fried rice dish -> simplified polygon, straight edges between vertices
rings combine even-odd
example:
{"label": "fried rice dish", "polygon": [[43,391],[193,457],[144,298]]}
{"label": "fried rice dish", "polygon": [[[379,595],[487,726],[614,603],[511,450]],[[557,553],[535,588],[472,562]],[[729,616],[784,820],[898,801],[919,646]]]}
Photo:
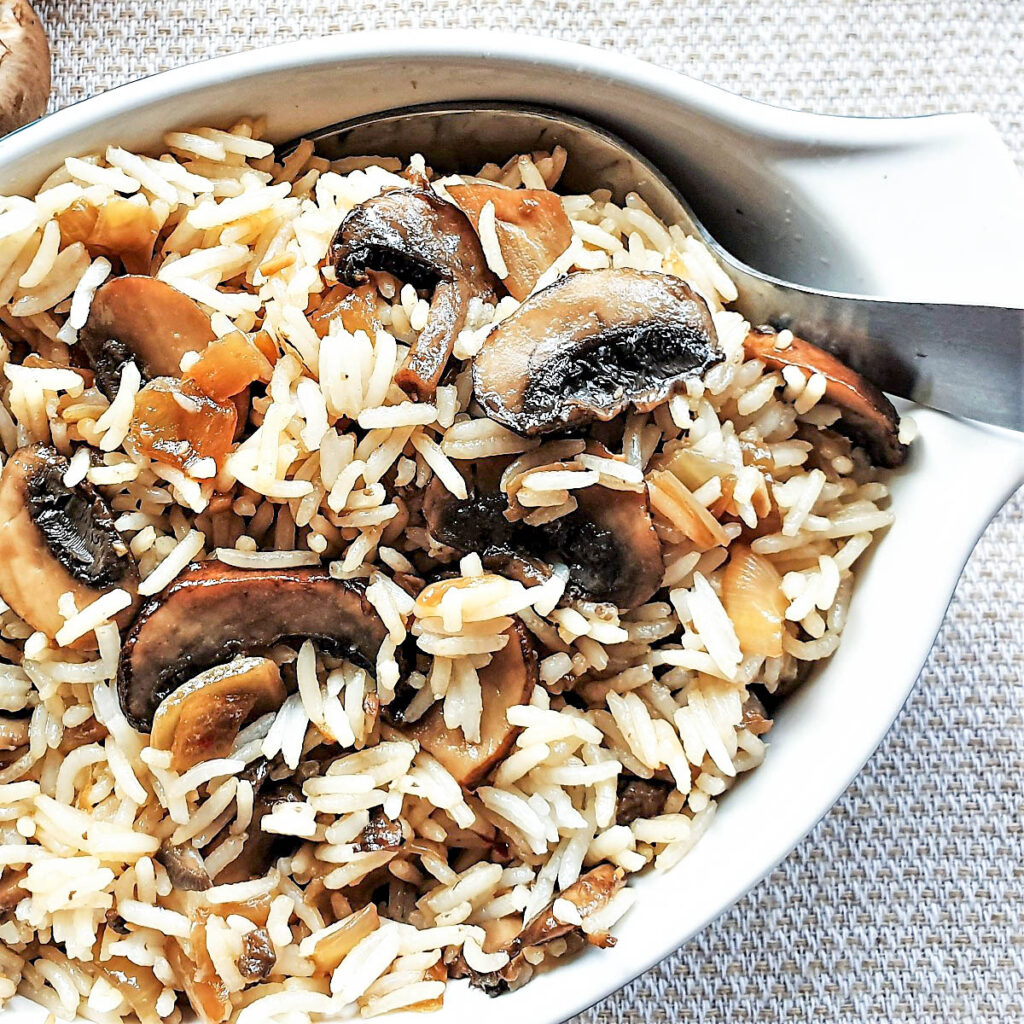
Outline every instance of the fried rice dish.
{"label": "fried rice dish", "polygon": [[630,875],[672,869],[712,825],[718,798],[764,759],[776,708],[838,646],[854,590],[857,561],[891,522],[886,474],[904,461],[913,431],[879,390],[822,348],[731,311],[737,290],[701,241],[658,219],[638,195],[561,194],[558,183],[570,154],[558,147],[439,177],[424,154],[404,163],[385,154],[327,162],[308,141],[281,157],[248,118],[228,128],[173,131],[155,156],[117,148],[65,159],[34,195],[0,199],[0,1005],[18,992],[61,1019],[120,1022],[296,1022],[442,1007],[449,980],[500,996],[575,955],[604,957],[633,898]]}

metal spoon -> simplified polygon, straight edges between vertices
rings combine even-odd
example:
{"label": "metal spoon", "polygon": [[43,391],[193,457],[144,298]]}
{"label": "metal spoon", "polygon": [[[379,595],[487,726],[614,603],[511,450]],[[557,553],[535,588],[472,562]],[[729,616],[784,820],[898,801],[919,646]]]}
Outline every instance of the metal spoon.
{"label": "metal spoon", "polygon": [[747,266],[721,247],[703,226],[671,183],[636,150],[600,127],[555,110],[501,103],[456,103],[408,107],[366,116],[327,127],[311,136],[319,154],[329,159],[351,156],[385,155],[406,158],[421,152],[435,171],[472,173],[486,162],[504,163],[510,155],[563,146],[570,155],[559,191],[587,192],[606,187],[620,203],[629,192],[637,192],[662,220],[701,237],[721,262],[739,290],[734,307],[753,324],[787,328],[833,352],[888,392],[952,413],[1024,431],[1024,309],[896,301],[821,291],[778,279]]}

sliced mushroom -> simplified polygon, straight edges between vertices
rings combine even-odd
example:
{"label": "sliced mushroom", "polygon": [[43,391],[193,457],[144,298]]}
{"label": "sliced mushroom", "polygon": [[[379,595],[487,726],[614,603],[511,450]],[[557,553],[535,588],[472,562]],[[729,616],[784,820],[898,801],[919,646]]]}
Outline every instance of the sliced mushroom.
{"label": "sliced mushroom", "polygon": [[759,736],[763,735],[770,731],[774,723],[763,703],[755,693],[750,692],[742,707],[742,716],[741,725],[754,735]]}
{"label": "sliced mushroom", "polygon": [[494,210],[494,225],[502,256],[508,272],[501,280],[511,295],[521,301],[528,296],[541,276],[568,247],[573,237],[572,227],[558,194],[545,189],[511,189],[486,181],[476,181],[466,184],[445,186],[448,196],[468,217],[479,234],[481,214],[487,203],[491,203]]}
{"label": "sliced mushroom", "polygon": [[203,857],[191,842],[175,845],[166,840],[161,845],[155,858],[165,867],[172,887],[181,891],[204,891],[210,888],[213,883],[206,869]]}
{"label": "sliced mushroom", "polygon": [[653,818],[662,813],[667,799],[673,788],[673,783],[655,778],[645,779],[621,774],[617,790],[616,825],[628,825],[639,818]]}
{"label": "sliced mushroom", "polygon": [[899,439],[900,417],[889,400],[875,385],[830,353],[798,337],[794,337],[788,347],[781,349],[775,347],[778,334],[771,328],[760,327],[749,332],[743,345],[747,359],[760,359],[770,370],[779,370],[787,366],[795,366],[808,374],[821,373],[826,379],[825,400],[841,409],[843,430],[856,442],[864,447],[875,463],[892,469],[904,463],[908,449]]}
{"label": "sliced mushroom", "polygon": [[388,818],[383,811],[379,809],[371,815],[370,820],[355,841],[355,846],[358,852],[375,852],[383,850],[397,850],[402,846],[406,838],[401,821]]}
{"label": "sliced mushroom", "polygon": [[625,886],[624,871],[610,864],[602,864],[585,874],[558,895],[555,899],[565,899],[576,906],[584,923],[584,928],[562,922],[554,915],[554,900],[528,922],[512,944],[517,951],[532,946],[540,945],[564,936],[577,929],[581,930],[589,943],[604,947],[613,945],[615,940],[605,932],[594,933],[585,931],[586,918],[608,905],[611,900]]}
{"label": "sliced mushroom", "polygon": [[233,568],[214,560],[189,566],[170,586],[143,606],[126,640],[122,652],[118,689],[121,706],[133,727],[148,732],[160,702],[191,676],[234,655],[264,650],[287,638],[315,638],[331,645],[339,654],[350,657],[372,672],[387,629],[366,597],[362,581],[335,579],[319,567],[257,570]]}
{"label": "sliced mushroom", "polygon": [[[606,932],[597,932],[587,926],[587,918],[607,905],[625,884],[623,870],[608,864],[601,864],[581,877],[551,900],[546,907],[533,917],[503,948],[512,956],[504,968],[488,974],[480,974],[457,960],[455,977],[469,975],[471,985],[483,989],[488,995],[496,996],[522,985],[529,979],[532,969],[523,954],[528,948],[539,946],[575,933],[583,936],[590,944],[605,947],[615,945],[615,940]],[[554,905],[556,899],[565,899],[576,906],[584,923],[583,926],[564,923],[555,916]]]}
{"label": "sliced mushroom", "polygon": [[[303,799],[301,789],[288,779],[264,788],[255,797],[252,815],[243,846],[238,856],[219,871],[215,879],[217,885],[231,884],[265,876],[279,859],[293,854],[301,841],[295,837],[273,834],[263,830],[262,821],[278,803],[298,802]],[[216,841],[212,849],[220,843]]]}
{"label": "sliced mushroom", "polygon": [[246,933],[242,941],[242,953],[237,964],[239,972],[247,981],[256,982],[266,979],[272,972],[277,959],[269,933],[265,927],[259,927]]}
{"label": "sliced mushroom", "polygon": [[179,376],[181,359],[188,352],[201,352],[215,337],[209,318],[192,299],[165,282],[148,276],[128,275],[111,279],[95,292],[86,323],[79,333],[79,340],[95,372],[100,390],[109,398],[113,398],[119,388],[122,366],[133,360],[145,381],[158,376],[175,377]]}
{"label": "sliced mushroom", "polygon": [[239,657],[225,664],[205,670],[168,694],[157,709],[153,719],[150,746],[172,752],[171,768],[181,773],[204,760],[227,756],[241,727],[264,713],[278,709],[285,700],[286,694],[278,667],[272,660],[262,657]]}
{"label": "sliced mushroom", "polygon": [[518,433],[533,436],[611,419],[628,408],[648,412],[685,387],[686,380],[699,377],[723,358],[708,305],[683,281],[671,275],[627,269],[612,269],[571,273],[535,294],[490,332],[473,362],[474,395],[488,416]]}
{"label": "sliced mushroom", "polygon": [[439,542],[461,552],[477,551],[489,567],[520,578],[525,582],[540,582],[548,572],[537,572],[537,563],[565,563],[569,568],[569,588],[590,599],[613,603],[622,608],[633,608],[649,599],[659,587],[665,570],[661,545],[652,523],[645,492],[611,490],[596,484],[575,491],[577,510],[537,527],[521,521],[511,523],[507,517],[508,499],[499,490],[489,489],[483,473],[476,472],[476,492],[464,501],[456,498],[436,479],[429,484],[422,509],[432,536]]}
{"label": "sliced mushroom", "polygon": [[50,52],[45,32],[38,17],[27,0],[0,0],[0,135],[4,135],[42,116],[45,112],[51,88]]}
{"label": "sliced mushroom", "polygon": [[528,702],[538,679],[537,655],[524,627],[517,621],[507,632],[509,639],[504,648],[494,654],[489,665],[479,670],[479,680],[482,693],[481,738],[477,743],[468,742],[460,729],[449,729],[444,723],[441,705],[435,704],[421,719],[401,729],[406,736],[417,741],[444,766],[463,787],[472,789],[479,785],[509,753],[520,730],[508,723],[507,712],[511,707]]}
{"label": "sliced mushroom", "polygon": [[388,190],[354,208],[345,218],[332,241],[331,254],[339,281],[352,287],[367,281],[368,271],[385,271],[417,288],[434,289],[428,323],[413,344],[395,379],[404,391],[425,401],[433,396],[458,334],[465,324],[470,299],[475,296],[493,300],[499,293],[499,282],[489,270],[480,244],[466,216],[427,188]]}
{"label": "sliced mushroom", "polygon": [[[113,515],[101,495],[85,480],[70,488],[63,483],[70,461],[50,447],[38,444],[16,450],[0,474],[0,597],[32,627],[53,638],[65,622],[57,607],[60,596],[70,591],[80,609],[111,589],[122,588],[132,596],[132,604],[115,618],[121,628],[127,627],[137,605],[138,570],[130,551],[114,525]],[[94,644],[91,632],[74,645],[85,649]]]}

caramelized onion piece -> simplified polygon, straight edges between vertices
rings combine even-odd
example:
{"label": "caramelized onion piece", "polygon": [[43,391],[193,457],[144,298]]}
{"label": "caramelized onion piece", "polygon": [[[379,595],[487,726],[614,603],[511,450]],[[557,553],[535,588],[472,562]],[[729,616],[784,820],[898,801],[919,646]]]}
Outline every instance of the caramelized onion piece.
{"label": "caramelized onion piece", "polygon": [[510,189],[494,184],[478,181],[468,184],[446,186],[447,194],[469,219],[479,235],[481,212],[488,202],[493,204],[497,239],[508,272],[502,281],[511,295],[521,301],[528,296],[541,276],[568,247],[573,237],[571,224],[556,193],[543,189]]}
{"label": "caramelized onion piece", "polygon": [[528,702],[538,679],[537,656],[525,629],[518,621],[506,632],[509,639],[504,648],[494,654],[490,663],[478,671],[482,694],[481,737],[477,743],[468,742],[460,729],[450,729],[445,725],[441,705],[436,703],[419,721],[401,727],[406,736],[417,741],[444,766],[463,787],[472,789],[479,785],[510,752],[520,731],[507,721],[507,712],[511,707]]}
{"label": "caramelized onion piece", "polygon": [[120,994],[139,1019],[140,1024],[160,1024],[160,1018],[156,1010],[157,1001],[165,987],[156,977],[152,968],[138,965],[122,956],[111,956],[106,959],[80,965],[88,972],[103,978]]}
{"label": "caramelized onion piece", "polygon": [[29,717],[16,717],[0,714],[0,751],[14,751],[29,744]]}
{"label": "caramelized onion piece", "polygon": [[79,333],[79,341],[96,373],[98,386],[108,398],[113,398],[119,387],[121,370],[125,363],[134,361],[145,381],[158,376],[175,377],[179,376],[181,359],[188,352],[201,352],[215,337],[209,318],[192,299],[165,282],[148,276],[130,275],[112,279],[100,287],[94,295],[87,321]]}
{"label": "caramelized onion piece", "polygon": [[272,660],[262,657],[241,657],[202,672],[173,691],[162,701],[154,716],[150,742],[151,747],[172,751],[171,767],[178,772],[184,772],[199,762],[228,755],[240,728],[250,721],[281,706],[286,696],[279,669]]}
{"label": "caramelized onion piece", "polygon": [[193,470],[198,459],[211,458],[219,471],[232,445],[238,420],[237,406],[229,399],[223,402],[216,401],[190,381],[160,376],[142,388],[136,397],[130,436],[139,451],[154,460],[185,471]]}
{"label": "caramelized onion piece", "polygon": [[[80,609],[111,589],[122,588],[133,597],[132,605],[117,615],[118,625],[125,629],[137,606],[138,571],[130,551],[114,525],[113,515],[102,496],[85,480],[69,488],[62,482],[70,461],[50,447],[38,444],[19,449],[7,460],[0,478],[0,597],[33,628],[54,637],[65,622],[57,607],[61,595],[70,591]],[[75,647],[90,648],[96,643],[91,632],[74,643]]]}
{"label": "caramelized onion piece", "polygon": [[159,233],[160,223],[151,206],[115,196],[108,199],[98,207],[83,199],[77,199],[57,216],[62,248],[81,241],[86,247],[91,257],[103,256],[113,261],[119,260],[128,274],[149,275],[155,243]]}
{"label": "caramelized onion piece", "polygon": [[780,657],[783,652],[785,613],[789,603],[781,588],[781,577],[770,561],[742,544],[733,544],[729,549],[729,560],[724,572],[722,584],[722,603],[733,625],[743,653],[770,657]]}
{"label": "caramelized onion piece", "polygon": [[684,388],[687,380],[699,377],[722,359],[712,318],[705,302],[683,281],[671,275],[626,269],[574,272],[533,295],[491,331],[473,361],[474,395],[488,416],[521,435],[534,436],[612,419],[627,409],[650,411]]}
{"label": "caramelized onion piece", "polygon": [[353,289],[346,285],[337,285],[325,294],[320,304],[309,317],[310,324],[320,339],[327,335],[332,320],[339,315],[346,331],[353,333],[362,329],[372,340],[383,324],[380,318],[380,300],[375,286],[367,283]]}
{"label": "caramelized onion piece", "polygon": [[875,385],[830,353],[796,336],[786,349],[774,348],[778,334],[770,328],[756,328],[748,333],[744,343],[747,359],[760,359],[770,370],[778,370],[786,366],[796,366],[807,374],[820,373],[826,378],[825,400],[841,409],[843,427],[850,437],[865,448],[875,463],[890,468],[900,466],[907,457],[907,446],[899,441],[899,416],[892,404]]}
{"label": "caramelized onion piece", "polygon": [[371,903],[350,915],[323,932],[313,949],[311,958],[319,971],[326,973],[332,972],[358,943],[380,927],[380,920],[376,907]]}
{"label": "caramelized onion piece", "polygon": [[434,289],[429,318],[394,379],[404,391],[422,400],[429,400],[433,395],[460,331],[465,325],[470,297],[496,298],[500,286],[487,266],[481,246],[467,218],[454,206],[443,201],[428,188],[388,190],[355,207],[343,220],[332,242],[331,255],[339,281],[352,287],[366,282],[369,271],[384,271],[418,288]]}
{"label": "caramelized onion piece", "polygon": [[119,700],[132,726],[148,733],[160,702],[188,678],[235,655],[268,649],[285,638],[314,638],[329,644],[337,653],[353,659],[372,672],[387,629],[366,597],[362,581],[335,579],[318,567],[287,569],[237,569],[212,560],[190,566],[174,582],[142,608],[124,644],[118,682]]}
{"label": "caramelized onion piece", "polygon": [[215,402],[223,403],[244,391],[249,385],[256,381],[269,382],[272,372],[272,365],[259,349],[239,330],[209,343],[197,360],[183,375],[183,379],[191,382]]}

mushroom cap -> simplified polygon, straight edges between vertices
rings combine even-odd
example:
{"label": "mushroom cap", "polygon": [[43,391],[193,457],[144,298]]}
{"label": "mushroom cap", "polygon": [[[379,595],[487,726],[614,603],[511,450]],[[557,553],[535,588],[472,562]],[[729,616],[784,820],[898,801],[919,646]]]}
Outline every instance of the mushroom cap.
{"label": "mushroom cap", "polygon": [[169,839],[164,839],[156,855],[156,859],[166,869],[170,883],[174,889],[185,891],[205,891],[214,884],[206,870],[203,858],[191,841],[176,845],[172,844]]}
{"label": "mushroom cap", "polygon": [[475,295],[491,299],[499,293],[500,285],[489,269],[480,243],[467,217],[428,188],[389,189],[350,210],[340,226],[331,244],[331,256],[339,281],[352,287],[367,281],[369,271],[385,271],[417,288],[435,289],[427,324],[411,345],[408,356],[394,378],[404,391],[426,401],[434,394],[457,337],[466,322],[469,300]]}
{"label": "mushroom cap", "polygon": [[109,399],[115,395],[119,386],[122,365],[130,361],[135,362],[144,380],[161,376],[177,378],[180,374],[181,358],[188,352],[200,352],[216,338],[209,317],[190,297],[163,281],[142,275],[127,275],[111,279],[99,288],[94,295],[87,321],[79,333],[79,341],[95,371],[99,388]]}
{"label": "mushroom cap", "polygon": [[[543,567],[559,560],[569,567],[569,588],[592,600],[611,602],[621,608],[633,608],[649,599],[659,588],[665,571],[661,544],[651,519],[646,491],[613,490],[597,484],[574,491],[578,509],[539,527],[511,521],[504,515],[509,507],[508,496],[498,489],[498,459],[483,459],[473,464],[475,493],[460,501],[435,478],[428,486],[422,509],[431,534],[437,541],[460,552],[478,552],[486,565],[526,582],[540,582],[547,574]],[[589,452],[607,457],[609,453],[601,446],[591,442]]]}
{"label": "mushroom cap", "polygon": [[159,703],[188,678],[235,655],[264,650],[287,638],[318,638],[373,672],[377,654],[388,631],[366,596],[362,581],[336,579],[318,567],[287,569],[238,569],[213,560],[189,566],[174,582],[144,605],[124,643],[117,689],[123,712],[135,728],[148,733]]}
{"label": "mushroom cap", "polygon": [[625,269],[571,272],[533,295],[490,332],[473,361],[474,396],[489,417],[520,434],[535,436],[611,419],[627,409],[650,411],[684,388],[686,380],[699,377],[723,359],[711,314],[705,302],[683,280],[668,274]]}
{"label": "mushroom cap", "polygon": [[418,288],[432,288],[440,281],[453,281],[460,277],[491,281],[484,254],[471,224],[461,211],[428,188],[389,189],[353,208],[344,218],[331,243],[331,257],[339,281],[352,287],[365,282],[371,270],[384,271]]}
{"label": "mushroom cap", "polygon": [[771,371],[794,365],[809,374],[821,373],[826,379],[825,399],[841,410],[841,429],[853,440],[864,447],[875,463],[888,468],[898,467],[907,459],[908,447],[899,440],[900,417],[893,405],[879,388],[829,352],[799,337],[794,337],[788,347],[779,350],[775,346],[777,332],[770,328],[761,327],[750,330],[743,344],[747,358],[761,360]]}
{"label": "mushroom cap", "polygon": [[41,23],[28,0],[0,0],[0,137],[42,116],[45,112],[51,89],[50,53],[46,35]]}
{"label": "mushroom cap", "polygon": [[506,632],[508,642],[479,673],[482,701],[480,740],[474,743],[467,740],[460,729],[450,729],[445,725],[441,703],[434,704],[421,719],[400,728],[404,735],[415,740],[442,764],[463,787],[471,790],[480,784],[510,751],[520,730],[508,723],[507,712],[511,707],[527,703],[538,680],[537,654],[523,625],[517,619]]}
{"label": "mushroom cap", "polygon": [[[85,480],[69,488],[62,482],[70,462],[52,448],[38,443],[15,451],[0,473],[0,597],[31,626],[53,638],[65,622],[58,610],[58,598],[69,591],[80,608],[117,586],[132,595],[133,604],[117,615],[118,626],[126,627],[137,606],[138,571],[132,555],[114,525],[112,513],[101,495]],[[93,645],[92,633],[75,642],[77,647],[86,648]]]}

